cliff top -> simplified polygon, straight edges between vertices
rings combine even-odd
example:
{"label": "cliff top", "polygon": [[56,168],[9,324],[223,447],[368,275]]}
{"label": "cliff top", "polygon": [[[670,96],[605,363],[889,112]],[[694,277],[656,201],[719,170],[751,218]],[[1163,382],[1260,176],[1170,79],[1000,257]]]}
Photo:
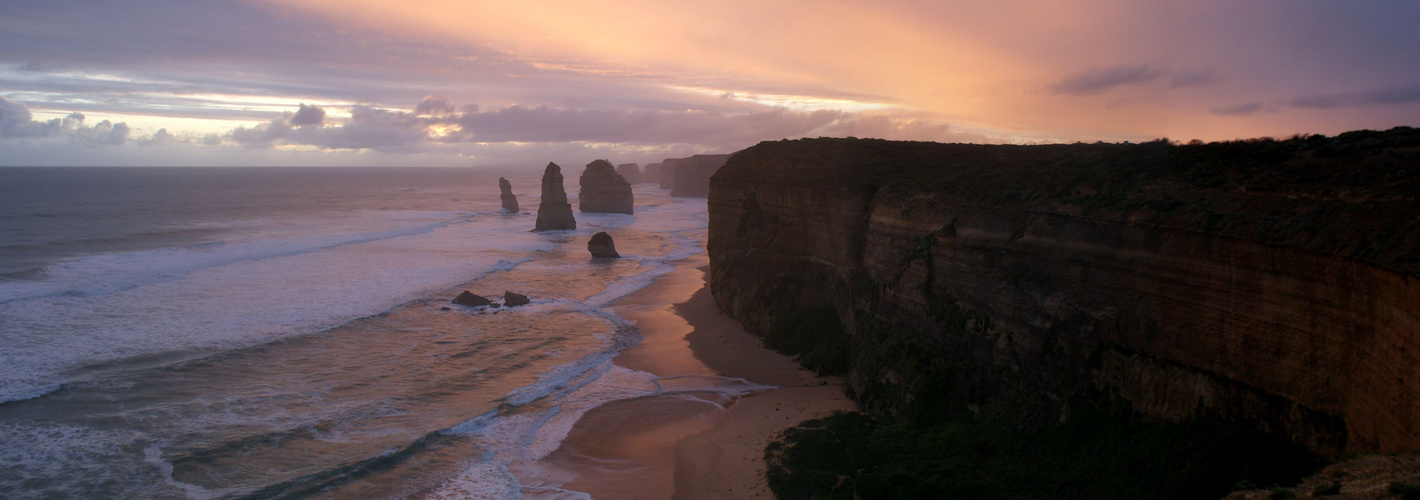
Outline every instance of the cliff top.
{"label": "cliff top", "polygon": [[1161,140],[1140,144],[980,145],[828,138],[765,142],[735,154],[715,178],[750,177],[762,182],[828,187],[864,195],[898,195],[907,202],[951,203],[993,209],[1022,210],[1188,229],[1353,258],[1406,274],[1420,276],[1420,129],[1399,127],[1384,131],[1355,131],[1329,137],[1319,135],[1178,145]]}

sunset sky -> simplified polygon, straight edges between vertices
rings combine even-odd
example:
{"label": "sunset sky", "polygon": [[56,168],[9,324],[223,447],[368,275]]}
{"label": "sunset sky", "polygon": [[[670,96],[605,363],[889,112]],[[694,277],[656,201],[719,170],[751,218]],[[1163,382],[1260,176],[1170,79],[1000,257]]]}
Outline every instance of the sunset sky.
{"label": "sunset sky", "polygon": [[764,139],[827,136],[1003,143],[1222,139],[1420,125],[1420,2],[1255,0],[1181,2],[1108,0],[1064,1],[621,1],[267,0],[233,1],[149,0],[114,1],[18,0],[0,6],[0,165],[403,165],[508,167],[607,158],[617,163],[739,150]]}

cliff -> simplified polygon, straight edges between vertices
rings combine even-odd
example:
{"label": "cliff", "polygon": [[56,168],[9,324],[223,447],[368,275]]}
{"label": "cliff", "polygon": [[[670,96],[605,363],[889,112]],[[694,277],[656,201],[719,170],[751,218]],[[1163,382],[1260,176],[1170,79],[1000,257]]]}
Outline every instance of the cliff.
{"label": "cliff", "polygon": [[1160,142],[1132,145],[984,146],[836,139],[765,142],[737,154],[711,178],[709,244],[712,293],[721,308],[770,343],[797,352],[808,366],[847,372],[850,390],[866,411],[903,418],[942,418],[992,402],[1016,401],[1023,414],[1043,422],[1067,420],[1072,405],[1085,401],[1122,401],[1147,418],[1177,422],[1213,417],[1280,434],[1329,457],[1346,452],[1401,452],[1420,448],[1420,331],[1420,130],[1400,128],[1389,131],[1178,146]]}
{"label": "cliff", "polygon": [[639,165],[635,163],[616,165],[616,172],[630,184],[635,184],[643,182],[641,170]]}
{"label": "cliff", "polygon": [[659,187],[663,189],[671,189],[674,185],[674,181],[677,165],[682,160],[674,159],[665,159],[660,164],[658,179]]}
{"label": "cliff", "polygon": [[540,203],[538,209],[534,232],[554,230],[576,229],[576,222],[566,195],[563,183],[564,179],[559,166],[551,162],[546,167],[542,178]]}
{"label": "cliff", "polygon": [[579,179],[580,190],[579,199],[579,210],[583,212],[632,214],[634,202],[631,186],[607,160],[595,160],[587,165]]}
{"label": "cliff", "polygon": [[[724,165],[731,155],[722,154],[720,155],[697,155],[687,158],[675,160],[674,174],[671,185],[671,195],[675,197],[708,197],[710,177]],[[663,165],[670,161],[668,159]]]}

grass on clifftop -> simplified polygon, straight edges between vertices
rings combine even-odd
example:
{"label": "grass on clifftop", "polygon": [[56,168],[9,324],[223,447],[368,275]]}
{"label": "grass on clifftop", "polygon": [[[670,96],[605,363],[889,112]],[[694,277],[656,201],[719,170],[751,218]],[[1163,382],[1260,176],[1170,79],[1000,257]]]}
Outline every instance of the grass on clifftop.
{"label": "grass on clifftop", "polygon": [[867,500],[941,498],[982,499],[1218,499],[1240,484],[1291,485],[1319,468],[1320,462],[1302,447],[1279,438],[1215,421],[1201,421],[1183,425],[1139,423],[1123,410],[1082,409],[1059,427],[1031,431],[977,417],[917,427],[885,422],[860,413],[839,413],[827,418],[807,421],[787,431],[765,451],[770,489],[780,500]]}

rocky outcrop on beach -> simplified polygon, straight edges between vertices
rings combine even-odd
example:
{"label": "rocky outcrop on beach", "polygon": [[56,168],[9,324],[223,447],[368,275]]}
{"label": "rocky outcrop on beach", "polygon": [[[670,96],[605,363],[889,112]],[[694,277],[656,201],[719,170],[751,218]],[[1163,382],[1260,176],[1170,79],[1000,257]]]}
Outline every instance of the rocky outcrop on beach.
{"label": "rocky outcrop on beach", "polygon": [[642,182],[653,183],[659,184],[660,180],[660,175],[662,164],[660,163],[651,163],[646,165],[642,169]]}
{"label": "rocky outcrop on beach", "polygon": [[520,209],[515,195],[511,192],[511,183],[501,176],[499,179],[499,185],[501,193],[501,198],[502,210],[507,213],[517,213]]}
{"label": "rocky outcrop on beach", "polygon": [[486,298],[468,291],[464,291],[452,300],[452,303],[465,306],[471,307],[490,306],[494,304]]}
{"label": "rocky outcrop on beach", "polygon": [[630,184],[636,184],[642,182],[642,175],[639,164],[633,163],[628,163],[626,164],[621,164],[616,166],[616,171],[624,180]]}
{"label": "rocky outcrop on beach", "polygon": [[607,232],[597,232],[589,241],[587,245],[588,250],[594,258],[620,258],[620,255],[616,251],[612,237]]}
{"label": "rocky outcrop on beach", "polygon": [[[731,155],[725,154],[719,155],[697,155],[687,158],[672,160],[666,160],[663,165],[674,161],[674,173],[670,185],[671,195],[675,197],[708,197],[711,176],[724,165]],[[666,185],[663,179],[662,186]]]}
{"label": "rocky outcrop on beach", "polygon": [[634,202],[630,184],[617,173],[615,168],[607,160],[595,160],[587,165],[580,178],[579,210],[583,212],[602,213],[617,213],[632,214]]}
{"label": "rocky outcrop on beach", "polygon": [[514,307],[528,304],[530,302],[527,296],[509,291],[505,291],[504,298],[504,305],[510,307]]}
{"label": "rocky outcrop on beach", "polygon": [[542,181],[542,191],[534,231],[567,230],[576,229],[576,222],[566,195],[560,167],[551,161],[547,166]]}
{"label": "rocky outcrop on beach", "polygon": [[720,308],[768,341],[794,343],[803,360],[846,373],[851,392],[865,410],[882,415],[956,414],[990,401],[1014,400],[1033,418],[1046,422],[1066,419],[1074,403],[1101,399],[1124,403],[1146,418],[1176,423],[1208,418],[1239,423],[1296,441],[1329,458],[1352,452],[1409,452],[1420,446],[1420,331],[1420,145],[1420,130],[1399,127],[1391,131],[1191,145],[1152,143],[997,146],[830,139],[765,142],[737,154],[712,177],[708,246],[712,292]]}

